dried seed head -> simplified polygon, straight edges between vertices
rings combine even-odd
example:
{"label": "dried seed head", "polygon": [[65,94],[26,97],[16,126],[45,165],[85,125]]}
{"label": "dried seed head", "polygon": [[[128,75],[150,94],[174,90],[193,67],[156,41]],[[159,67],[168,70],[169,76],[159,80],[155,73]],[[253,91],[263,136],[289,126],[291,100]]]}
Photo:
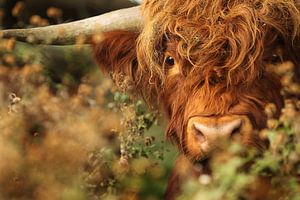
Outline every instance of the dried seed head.
{"label": "dried seed head", "polygon": [[16,104],[18,104],[21,100],[21,98],[17,97],[18,96],[14,93],[11,93],[8,95],[9,103],[8,107],[9,111],[8,113],[15,113],[19,112],[17,110]]}
{"label": "dried seed head", "polygon": [[29,19],[31,25],[36,25],[37,26],[41,23],[42,19],[39,15],[34,15],[30,17],[30,21]]}
{"label": "dried seed head", "polygon": [[1,22],[2,20],[5,15],[5,13],[4,9],[0,8],[0,18]]}
{"label": "dried seed head", "polygon": [[300,85],[295,83],[291,83],[288,88],[290,93],[295,94],[300,94]]}
{"label": "dried seed head", "polygon": [[81,50],[82,46],[86,43],[86,39],[88,39],[84,36],[82,35],[78,37],[77,36],[75,46],[77,50]]}
{"label": "dried seed head", "polygon": [[269,139],[268,138],[269,134],[269,130],[265,129],[259,132],[259,137],[263,140]]}
{"label": "dried seed head", "polygon": [[3,58],[4,62],[10,65],[14,65],[16,62],[15,56],[11,54],[7,54],[3,56]]}
{"label": "dried seed head", "polygon": [[16,41],[14,38],[11,38],[7,40],[5,45],[5,49],[10,52],[13,51],[14,47],[15,47]]}
{"label": "dried seed head", "polygon": [[101,34],[96,34],[92,36],[92,42],[96,44],[101,42],[103,39],[103,35]]}
{"label": "dried seed head", "polygon": [[124,168],[128,168],[129,167],[129,163],[128,158],[127,158],[123,156],[121,156],[119,161],[119,165]]}
{"label": "dried seed head", "polygon": [[47,10],[47,15],[50,19],[51,18],[57,19],[62,17],[63,13],[61,9],[53,7],[49,7]]}
{"label": "dried seed head", "polygon": [[269,119],[267,122],[267,128],[271,129],[275,129],[278,125],[278,121],[274,119]]}
{"label": "dried seed head", "polygon": [[48,26],[49,24],[48,20],[46,19],[42,19],[41,24],[40,22],[39,26]]}
{"label": "dried seed head", "polygon": [[202,185],[209,185],[212,181],[212,177],[206,174],[202,174],[204,175],[200,175],[198,179],[199,183]]}
{"label": "dried seed head", "polygon": [[78,93],[79,95],[83,95],[85,96],[89,95],[93,92],[93,88],[89,85],[85,84],[81,84],[78,89]]}
{"label": "dried seed head", "polygon": [[298,115],[297,111],[297,108],[295,104],[292,100],[286,100],[285,102],[285,106],[282,110],[283,117],[291,119],[296,119],[294,118]]}
{"label": "dried seed head", "polygon": [[146,137],[145,140],[145,145],[148,146],[153,145],[151,144],[155,141],[155,137],[151,136],[150,137]]}
{"label": "dried seed head", "polygon": [[300,101],[299,99],[296,103],[297,110],[298,109],[300,109]]}
{"label": "dried seed head", "polygon": [[49,23],[47,19],[44,19],[38,15],[34,15],[30,17],[30,24],[36,26],[45,26],[49,25]]}
{"label": "dried seed head", "polygon": [[268,118],[270,119],[274,117],[276,115],[277,111],[276,105],[272,103],[271,103],[267,105],[266,104],[265,111],[265,112]]}
{"label": "dried seed head", "polygon": [[20,17],[25,8],[25,5],[23,1],[18,1],[20,2],[17,2],[12,10],[12,15],[15,17]]}
{"label": "dried seed head", "polygon": [[281,78],[281,82],[283,86],[288,86],[293,82],[292,77],[293,76],[286,76],[288,75],[284,76]]}
{"label": "dried seed head", "polygon": [[281,75],[285,75],[289,73],[292,73],[294,69],[294,64],[292,62],[288,61],[288,62],[283,63],[279,65],[275,65],[277,66],[274,68],[277,74]]}
{"label": "dried seed head", "polygon": [[275,139],[274,143],[276,146],[280,146],[284,143],[285,139],[286,138],[284,134],[280,133],[277,133],[276,137],[276,141]]}

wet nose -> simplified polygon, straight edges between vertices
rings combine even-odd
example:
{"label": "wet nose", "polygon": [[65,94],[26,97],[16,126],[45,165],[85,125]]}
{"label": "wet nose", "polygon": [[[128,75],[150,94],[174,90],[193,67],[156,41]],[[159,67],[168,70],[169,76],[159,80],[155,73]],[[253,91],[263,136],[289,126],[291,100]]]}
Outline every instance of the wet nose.
{"label": "wet nose", "polygon": [[238,118],[239,119],[234,119],[223,122],[215,122],[215,120],[210,120],[210,122],[207,122],[207,120],[203,121],[204,120],[196,120],[193,122],[193,126],[197,135],[201,135],[206,138],[228,138],[232,137],[240,132],[242,124],[242,120]]}
{"label": "wet nose", "polygon": [[227,139],[231,139],[239,136],[243,129],[247,127],[248,120],[244,120],[242,116],[238,116],[234,115],[235,116],[211,117],[193,117],[189,120],[187,128],[187,143],[191,144],[191,148],[196,149],[196,148],[200,149],[204,152],[208,152],[212,150],[218,143]]}

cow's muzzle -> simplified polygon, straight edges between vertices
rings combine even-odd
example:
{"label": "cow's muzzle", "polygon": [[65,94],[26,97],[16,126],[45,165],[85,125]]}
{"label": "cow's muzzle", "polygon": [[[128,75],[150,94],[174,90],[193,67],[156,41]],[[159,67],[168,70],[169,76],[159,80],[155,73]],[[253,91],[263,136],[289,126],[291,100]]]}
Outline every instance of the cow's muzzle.
{"label": "cow's muzzle", "polygon": [[199,116],[191,117],[188,122],[187,127],[187,145],[188,151],[194,154],[201,154],[206,155],[210,153],[219,144],[225,140],[238,140],[243,138],[243,136],[251,134],[253,130],[252,125],[250,121],[247,116],[233,115],[227,116],[219,116],[205,117]]}

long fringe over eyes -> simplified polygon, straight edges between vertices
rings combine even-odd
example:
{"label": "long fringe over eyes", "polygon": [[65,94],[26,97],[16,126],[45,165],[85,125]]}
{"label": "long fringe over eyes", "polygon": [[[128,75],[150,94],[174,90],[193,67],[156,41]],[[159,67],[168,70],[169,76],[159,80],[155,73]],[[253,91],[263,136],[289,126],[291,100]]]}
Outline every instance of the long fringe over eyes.
{"label": "long fringe over eyes", "polygon": [[279,38],[283,39],[288,45],[299,45],[300,37],[300,13],[293,0],[231,0],[227,1],[221,0],[212,1],[202,0],[144,0],[143,7],[143,12],[145,20],[145,26],[138,40],[137,50],[140,67],[139,72],[148,72],[152,82],[163,82],[165,77],[162,67],[162,58],[164,55],[164,38],[171,38],[176,41],[177,47],[176,52],[180,57],[189,61],[193,65],[193,70],[197,70],[197,76],[206,81],[215,76],[226,81],[226,85],[246,84],[250,84],[261,75],[262,67],[264,64],[263,54],[266,48],[266,44],[270,34],[274,35],[275,40]]}

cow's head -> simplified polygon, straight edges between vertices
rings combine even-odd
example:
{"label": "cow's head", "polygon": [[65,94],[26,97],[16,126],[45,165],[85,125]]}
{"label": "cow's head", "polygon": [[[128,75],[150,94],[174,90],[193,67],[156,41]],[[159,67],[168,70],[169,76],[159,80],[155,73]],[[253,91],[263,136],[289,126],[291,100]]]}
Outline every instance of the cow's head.
{"label": "cow's head", "polygon": [[137,48],[137,58],[140,68],[152,75],[150,79],[157,86],[161,85],[157,91],[169,119],[169,124],[166,135],[176,141],[182,151],[191,158],[197,160],[205,158],[213,148],[226,139],[240,140],[243,144],[254,146],[260,149],[264,148],[265,144],[254,130],[261,129],[266,125],[267,117],[264,112],[264,107],[271,102],[277,106],[278,115],[282,106],[281,86],[279,77],[271,71],[268,65],[289,60],[299,67],[300,55],[300,14],[293,1],[269,0],[237,0],[225,1],[221,0],[213,1],[162,0],[158,1],[144,1],[145,26],[138,39]]}
{"label": "cow's head", "polygon": [[[124,29],[117,31],[107,32],[93,40],[96,59],[101,68],[105,71],[110,73],[116,82],[120,84],[129,83],[138,94],[142,96],[149,102],[158,102],[165,112],[169,120],[167,136],[175,142],[183,152],[193,160],[200,160],[206,157],[219,142],[229,138],[262,149],[265,144],[258,136],[254,130],[264,128],[267,118],[264,112],[265,105],[272,103],[277,107],[278,115],[282,106],[281,86],[279,78],[267,65],[289,60],[299,67],[300,53],[300,13],[297,7],[298,3],[291,0],[237,0],[227,1],[219,0],[215,1],[169,0],[144,0],[142,8],[143,18],[143,26],[138,30],[139,25],[138,21],[130,21],[127,16],[123,18],[123,22],[134,26],[134,30],[118,25],[113,29]],[[8,31],[3,33],[4,36],[17,36]],[[60,36],[56,35],[55,41],[59,41]],[[103,29],[98,30],[110,31],[112,29]],[[42,36],[38,33],[37,38]]]}

